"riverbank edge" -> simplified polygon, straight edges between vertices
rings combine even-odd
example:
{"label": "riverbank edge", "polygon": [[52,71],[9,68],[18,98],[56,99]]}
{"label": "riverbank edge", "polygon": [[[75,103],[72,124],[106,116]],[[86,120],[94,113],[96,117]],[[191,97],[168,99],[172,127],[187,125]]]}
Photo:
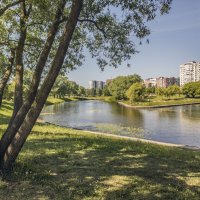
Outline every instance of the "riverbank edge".
{"label": "riverbank edge", "polygon": [[[85,133],[89,133],[101,136],[103,137],[104,136],[115,138],[124,139],[132,141],[153,144],[165,146],[181,148],[193,150],[199,150],[200,152],[200,147],[185,145],[173,143],[161,142],[154,140],[145,139],[133,137],[119,135],[111,134],[113,133],[108,133],[98,132],[81,129],[70,127],[63,126],[56,124],[48,122],[42,119],[42,115],[52,114],[56,114],[54,113],[41,113],[39,117],[38,118],[37,122],[42,123],[44,123],[57,126],[59,127],[68,128],[75,130],[79,130],[85,132]],[[191,105],[200,104],[200,101],[198,104],[197,102],[184,104],[163,105],[161,106],[133,106],[126,104],[122,102],[115,102],[125,107],[132,108],[154,108],[173,107],[178,106]],[[85,99],[88,100],[97,100],[95,99]],[[101,101],[105,101],[103,100],[101,99]]]}
{"label": "riverbank edge", "polygon": [[159,108],[172,107],[181,106],[192,105],[196,105],[200,104],[200,102],[187,103],[179,104],[164,105],[159,105],[155,106],[157,105],[153,106],[135,106],[127,104],[123,102],[116,102],[119,104],[125,107],[130,108]]}
{"label": "riverbank edge", "polygon": [[159,108],[172,107],[181,106],[192,105],[196,105],[200,104],[200,102],[193,102],[187,103],[171,104],[160,105],[148,106],[149,105],[138,106],[130,105],[121,101],[110,101],[109,99],[103,98],[92,98],[89,97],[84,99],[85,100],[89,100],[94,101],[92,100],[98,101],[102,101],[110,103],[117,103],[125,107],[132,108]]}
{"label": "riverbank edge", "polygon": [[163,142],[158,141],[154,140],[139,138],[126,136],[111,134],[113,133],[106,133],[102,132],[92,131],[81,129],[70,127],[68,127],[60,125],[53,123],[48,122],[40,119],[38,122],[41,123],[50,124],[48,125],[53,125],[64,128],[69,129],[67,128],[74,130],[83,131],[81,132],[93,134],[103,137],[109,137],[118,139],[122,139],[135,142],[139,142],[149,144],[153,144],[168,147],[174,147],[184,149],[186,149],[200,151],[200,147],[194,146],[185,145],[173,143]]}

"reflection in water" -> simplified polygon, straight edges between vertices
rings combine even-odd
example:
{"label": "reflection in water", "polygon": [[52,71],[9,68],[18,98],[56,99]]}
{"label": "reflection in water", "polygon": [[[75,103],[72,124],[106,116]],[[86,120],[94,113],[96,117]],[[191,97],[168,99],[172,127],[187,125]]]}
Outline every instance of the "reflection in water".
{"label": "reflection in water", "polygon": [[[50,115],[44,115],[42,116],[46,121],[64,126],[90,130],[95,130],[124,135],[141,137],[141,134],[144,138],[167,142],[176,143],[200,147],[200,105],[183,106],[166,108],[146,109],[134,109],[125,107],[116,103],[109,103],[98,101],[81,101],[77,102],[71,102],[45,107],[42,113],[50,113]],[[56,113],[53,116],[52,113]]]}
{"label": "reflection in water", "polygon": [[188,105],[190,106],[185,106],[182,110],[181,108],[181,113],[182,117],[189,121],[195,122],[193,121],[196,120],[198,122],[200,122],[200,118],[199,105]]}

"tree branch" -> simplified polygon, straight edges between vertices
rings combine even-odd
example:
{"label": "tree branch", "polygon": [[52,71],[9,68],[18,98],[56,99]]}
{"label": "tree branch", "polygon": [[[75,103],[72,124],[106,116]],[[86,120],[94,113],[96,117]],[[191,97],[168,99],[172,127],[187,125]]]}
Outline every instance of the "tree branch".
{"label": "tree branch", "polygon": [[7,10],[12,7],[22,2],[24,0],[20,0],[16,1],[5,6],[4,8],[0,9],[0,16],[2,16],[6,11]]}
{"label": "tree branch", "polygon": [[102,33],[105,38],[108,38],[106,31],[102,28],[100,27],[99,26],[97,22],[93,20],[89,19],[78,19],[78,21],[82,23],[83,22],[89,22],[95,25],[96,28]]}

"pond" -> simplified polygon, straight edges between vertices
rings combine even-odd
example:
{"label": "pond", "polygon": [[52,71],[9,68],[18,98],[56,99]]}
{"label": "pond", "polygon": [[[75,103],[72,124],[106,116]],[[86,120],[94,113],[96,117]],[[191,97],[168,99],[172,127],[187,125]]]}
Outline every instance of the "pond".
{"label": "pond", "polygon": [[63,126],[86,130],[97,131],[133,137],[137,137],[154,140],[162,142],[167,142],[192,146],[200,147],[200,105],[192,105],[172,107],[145,109],[128,108],[116,103],[110,103],[99,101],[74,101],[45,107],[41,116],[45,121]]}

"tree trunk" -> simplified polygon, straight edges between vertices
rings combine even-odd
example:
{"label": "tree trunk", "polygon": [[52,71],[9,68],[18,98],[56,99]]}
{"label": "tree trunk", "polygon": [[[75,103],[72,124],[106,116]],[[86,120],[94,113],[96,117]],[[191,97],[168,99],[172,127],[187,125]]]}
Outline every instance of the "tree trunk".
{"label": "tree trunk", "polygon": [[23,103],[23,71],[24,73],[23,58],[24,49],[27,33],[26,21],[28,17],[27,14],[26,7],[24,2],[22,2],[21,5],[20,25],[20,35],[18,43],[16,50],[16,66],[15,83],[14,102],[14,107],[13,114],[11,118],[10,123],[11,124],[15,116],[22,105]]}
{"label": "tree trunk", "polygon": [[11,55],[9,59],[9,65],[6,70],[0,82],[0,106],[1,108],[3,96],[5,87],[6,87],[8,81],[12,72],[13,65],[15,57],[15,52],[12,48],[11,51]]}
{"label": "tree trunk", "polygon": [[64,8],[66,3],[66,0],[62,0],[62,2],[58,8],[57,13],[56,11],[55,19],[49,32],[48,35],[47,39],[42,52],[41,53],[38,63],[34,72],[27,99],[23,105],[19,110],[14,118],[3,135],[0,142],[0,160],[1,160],[7,148],[11,142],[25,118],[32,104],[35,99],[40,81],[42,72],[44,68],[54,41],[56,34],[58,31],[59,26],[61,17],[62,17]]}
{"label": "tree trunk", "polygon": [[51,68],[44,81],[39,92],[38,93],[36,99],[32,105],[24,121],[20,127],[17,133],[13,139],[13,140],[7,149],[5,153],[4,158],[2,164],[3,169],[7,170],[11,168],[17,157],[26,140],[40,113],[43,107],[57,77],[59,73],[63,63],[73,34],[79,17],[82,6],[83,0],[74,0],[72,6],[71,11],[62,36],[53,62]]}

